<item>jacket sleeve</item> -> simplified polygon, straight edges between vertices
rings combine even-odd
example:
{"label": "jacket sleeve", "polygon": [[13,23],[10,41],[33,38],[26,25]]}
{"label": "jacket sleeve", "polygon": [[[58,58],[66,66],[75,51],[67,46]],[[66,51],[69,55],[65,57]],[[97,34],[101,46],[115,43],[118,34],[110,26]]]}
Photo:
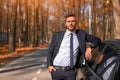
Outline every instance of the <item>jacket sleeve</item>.
{"label": "jacket sleeve", "polygon": [[55,47],[56,35],[57,34],[55,34],[52,39],[48,49],[47,58],[47,67],[50,66],[54,65],[53,64],[53,61],[52,60]]}
{"label": "jacket sleeve", "polygon": [[101,41],[101,39],[93,35],[89,35],[91,34],[86,33],[86,41],[91,43],[87,46],[94,48],[100,45]]}

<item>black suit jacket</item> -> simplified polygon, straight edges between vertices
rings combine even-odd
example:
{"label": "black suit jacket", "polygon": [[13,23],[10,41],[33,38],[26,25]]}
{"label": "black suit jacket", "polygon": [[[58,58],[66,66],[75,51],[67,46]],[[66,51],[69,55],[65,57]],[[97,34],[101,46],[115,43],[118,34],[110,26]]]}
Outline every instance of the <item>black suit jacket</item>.
{"label": "black suit jacket", "polygon": [[[86,42],[90,42],[94,44],[94,48],[95,46],[96,48],[97,44],[98,46],[101,41],[99,38],[92,35],[87,34],[84,30],[76,30],[76,34],[78,39],[79,45],[78,56],[77,63],[81,55],[85,53],[86,47]],[[59,50],[61,42],[62,42],[64,34],[65,34],[65,31],[60,31],[62,32],[57,32],[53,37],[50,45],[49,46],[47,57],[47,66],[52,66],[53,65],[53,61]]]}

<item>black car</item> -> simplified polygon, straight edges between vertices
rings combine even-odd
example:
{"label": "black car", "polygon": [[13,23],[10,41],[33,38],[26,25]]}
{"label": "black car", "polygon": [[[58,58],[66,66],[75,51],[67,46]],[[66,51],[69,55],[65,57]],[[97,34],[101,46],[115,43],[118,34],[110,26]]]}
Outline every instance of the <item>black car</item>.
{"label": "black car", "polygon": [[87,61],[86,67],[86,71],[89,73],[86,75],[86,80],[120,80],[120,40],[118,39],[113,39],[115,40],[110,40],[102,42],[100,46],[94,49],[93,49],[92,53],[93,57],[92,57],[91,61]]}

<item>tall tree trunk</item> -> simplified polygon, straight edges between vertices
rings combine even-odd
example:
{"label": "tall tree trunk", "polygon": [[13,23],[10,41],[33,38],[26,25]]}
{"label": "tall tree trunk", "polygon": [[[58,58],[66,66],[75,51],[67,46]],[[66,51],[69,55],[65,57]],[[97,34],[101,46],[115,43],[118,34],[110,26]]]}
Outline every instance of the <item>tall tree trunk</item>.
{"label": "tall tree trunk", "polygon": [[2,0],[0,0],[0,31],[1,33],[1,29],[2,21],[2,5],[1,7],[2,3]]}
{"label": "tall tree trunk", "polygon": [[[16,4],[14,5],[12,4],[11,8],[12,6],[12,10],[11,15],[10,15],[12,20],[11,21],[10,29],[9,36],[9,50],[10,52],[14,52],[16,47],[16,27],[17,13],[17,6],[18,0],[16,0]],[[15,15],[12,15],[13,14]]]}
{"label": "tall tree trunk", "polygon": [[23,32],[24,36],[24,46],[29,46],[30,41],[28,36],[29,34],[29,21],[28,23],[29,19],[28,15],[29,17],[28,10],[28,0],[26,0],[24,1],[25,9],[25,13],[24,11],[25,19],[25,27],[23,29],[24,34]]}
{"label": "tall tree trunk", "polygon": [[120,39],[120,5],[118,0],[113,0],[113,13],[115,21],[115,25],[114,34],[114,38],[116,39]]}
{"label": "tall tree trunk", "polygon": [[38,25],[37,21],[38,13],[37,15],[38,11],[37,13],[38,9],[38,0],[35,0],[34,3],[34,35],[33,46],[38,46],[38,36],[37,32],[38,34],[38,30],[37,27],[38,29],[37,25],[38,27],[37,23]]}
{"label": "tall tree trunk", "polygon": [[16,0],[19,2],[17,4],[19,7],[17,11],[17,20],[15,21],[17,21],[16,25],[17,27],[16,31],[17,33],[17,37],[16,37],[18,41],[18,46],[19,48],[23,45],[21,45],[22,41],[21,43],[22,39],[21,40],[23,33],[22,32],[23,24],[25,24],[21,21],[23,21],[23,13],[21,8],[22,8],[21,2],[23,1],[19,0]]}
{"label": "tall tree trunk", "polygon": [[[12,24],[13,20],[13,18],[11,14],[12,14],[14,12],[10,11],[10,6],[11,8],[13,7],[11,6],[10,5],[10,1],[8,0],[7,1],[7,27],[9,31],[9,52],[13,52],[15,50],[14,45],[14,40],[13,36],[14,32],[14,28]],[[11,10],[12,10],[13,9],[11,9]],[[11,13],[11,12],[12,12],[12,13]]]}

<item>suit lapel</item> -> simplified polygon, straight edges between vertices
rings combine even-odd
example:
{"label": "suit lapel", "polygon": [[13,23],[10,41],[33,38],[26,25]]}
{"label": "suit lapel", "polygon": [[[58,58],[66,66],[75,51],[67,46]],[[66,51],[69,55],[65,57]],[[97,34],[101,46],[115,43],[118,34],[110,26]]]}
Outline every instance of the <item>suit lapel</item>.
{"label": "suit lapel", "polygon": [[65,32],[66,31],[63,31],[57,36],[58,38],[57,37],[58,41],[57,52],[59,50],[61,42],[62,42]]}
{"label": "suit lapel", "polygon": [[57,37],[59,37],[58,40],[59,38],[59,43],[60,45],[62,41],[65,33],[65,31],[61,32],[61,34]]}

